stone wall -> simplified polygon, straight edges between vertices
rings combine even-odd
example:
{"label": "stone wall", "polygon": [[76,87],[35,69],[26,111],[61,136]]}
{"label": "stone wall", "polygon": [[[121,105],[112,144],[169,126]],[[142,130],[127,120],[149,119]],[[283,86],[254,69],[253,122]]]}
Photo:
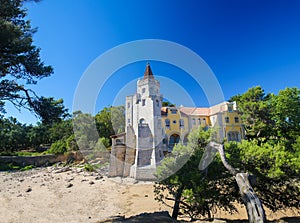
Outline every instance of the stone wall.
{"label": "stone wall", "polygon": [[110,158],[110,162],[109,171],[108,175],[112,177],[117,176],[123,176],[124,166],[126,150],[126,145],[124,144],[116,144],[112,146],[112,148]]}
{"label": "stone wall", "polygon": [[124,177],[128,177],[130,175],[130,171],[132,164],[133,166],[135,162],[136,150],[135,148],[131,148],[127,147],[126,150],[124,166],[123,175]]}
{"label": "stone wall", "polygon": [[46,166],[51,165],[58,162],[64,162],[70,160],[82,160],[83,158],[80,154],[76,153],[71,153],[73,154],[63,155],[52,155],[32,156],[0,156],[0,163],[5,164],[10,164],[16,165],[22,167],[33,165],[37,167]]}

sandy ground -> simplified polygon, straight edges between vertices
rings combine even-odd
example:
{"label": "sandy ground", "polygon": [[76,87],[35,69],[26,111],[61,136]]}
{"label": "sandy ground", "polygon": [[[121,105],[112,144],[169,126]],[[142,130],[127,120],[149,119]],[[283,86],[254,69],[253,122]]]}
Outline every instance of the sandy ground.
{"label": "sandy ground", "polygon": [[[41,223],[45,222],[66,223],[96,222],[106,219],[110,217],[119,215],[127,217],[137,215],[144,212],[167,211],[172,211],[154,200],[153,188],[153,184],[148,182],[136,182],[132,179],[108,178],[98,173],[93,173],[87,172],[80,168],[71,168],[63,172],[61,167],[49,167],[20,172],[0,172],[0,223],[26,223],[37,222]],[[214,215],[216,218],[243,219],[247,218],[245,210],[242,206],[239,213],[234,215],[218,212]],[[276,214],[268,213],[268,219],[280,218],[286,216],[296,216],[296,213],[290,211],[286,213],[281,212]]]}

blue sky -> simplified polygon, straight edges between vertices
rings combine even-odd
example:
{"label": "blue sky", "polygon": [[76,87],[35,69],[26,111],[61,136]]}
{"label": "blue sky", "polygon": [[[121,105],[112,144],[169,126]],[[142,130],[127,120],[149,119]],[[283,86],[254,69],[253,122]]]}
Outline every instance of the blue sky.
{"label": "blue sky", "polygon": [[[39,3],[25,3],[28,10],[28,17],[31,21],[33,27],[38,27],[38,31],[34,36],[35,44],[41,48],[41,57],[45,63],[53,66],[54,74],[50,77],[40,80],[37,85],[32,87],[38,94],[48,97],[63,98],[66,106],[71,112],[74,94],[79,81],[84,72],[97,57],[114,47],[130,41],[145,39],[161,39],[175,42],[189,48],[199,55],[208,65],[217,77],[226,99],[236,94],[245,92],[250,87],[260,85],[268,92],[276,92],[287,87],[300,87],[300,1],[294,0],[244,1],[236,0],[192,0],[186,1],[180,0],[154,0],[150,1],[138,0],[119,1],[115,0],[44,0]],[[97,102],[96,110],[100,110],[104,106],[121,104],[121,90],[126,85],[128,90],[122,90],[126,94],[131,91],[134,93],[134,80],[142,76],[146,65],[146,61],[141,61],[125,67],[112,75],[101,90]],[[167,82],[161,93],[170,96],[168,90],[173,89],[176,84],[185,90],[188,96],[171,102],[192,106],[187,98],[192,97],[196,106],[208,106],[207,99],[199,86],[183,71],[171,65],[154,61],[150,61],[153,73],[173,81]],[[38,120],[31,114],[25,111],[19,112],[8,105],[8,116],[16,116],[21,122],[34,123]]]}

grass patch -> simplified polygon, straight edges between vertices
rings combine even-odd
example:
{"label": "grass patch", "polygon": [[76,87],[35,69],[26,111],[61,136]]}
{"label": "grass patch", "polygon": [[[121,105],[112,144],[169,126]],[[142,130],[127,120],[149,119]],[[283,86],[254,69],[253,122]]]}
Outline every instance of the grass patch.
{"label": "grass patch", "polygon": [[87,163],[89,164],[85,164],[83,167],[86,171],[91,172],[97,171],[95,170],[98,169],[99,169],[107,165],[108,165],[108,163],[104,163],[103,165],[103,163],[91,164]]}
{"label": "grass patch", "polygon": [[33,165],[29,165],[27,166],[26,166],[20,169],[21,171],[25,171],[30,170],[36,167]]}
{"label": "grass patch", "polygon": [[89,172],[94,172],[96,168],[95,169],[94,165],[90,164],[85,164],[84,167],[85,170]]}

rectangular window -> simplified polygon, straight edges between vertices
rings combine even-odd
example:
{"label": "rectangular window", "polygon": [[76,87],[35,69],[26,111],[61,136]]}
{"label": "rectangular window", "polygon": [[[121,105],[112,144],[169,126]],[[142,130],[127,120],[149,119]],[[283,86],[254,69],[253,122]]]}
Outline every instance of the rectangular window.
{"label": "rectangular window", "polygon": [[203,124],[206,125],[206,120],[207,119],[203,118]]}
{"label": "rectangular window", "polygon": [[194,117],[193,120],[193,125],[196,125],[196,121]]}
{"label": "rectangular window", "polygon": [[145,106],[146,100],[144,98],[142,101],[142,106]]}
{"label": "rectangular window", "polygon": [[142,93],[145,93],[145,88],[142,88]]}
{"label": "rectangular window", "polygon": [[202,119],[198,118],[198,125],[201,125],[201,120]]}
{"label": "rectangular window", "polygon": [[160,104],[159,100],[156,100],[156,106],[159,107],[160,105]]}
{"label": "rectangular window", "polygon": [[225,117],[225,123],[229,123],[229,117]]}
{"label": "rectangular window", "polygon": [[128,119],[128,124],[130,124],[130,119]]}
{"label": "rectangular window", "polygon": [[127,108],[130,108],[130,102],[127,103]]}
{"label": "rectangular window", "polygon": [[228,112],[233,112],[233,104],[228,104]]}
{"label": "rectangular window", "polygon": [[173,114],[177,114],[177,110],[175,109],[171,109],[171,113]]}
{"label": "rectangular window", "polygon": [[179,121],[179,126],[180,128],[184,128],[184,121],[185,120],[181,119]]}
{"label": "rectangular window", "polygon": [[167,119],[166,118],[165,123],[166,128],[170,128],[170,121],[171,120]]}
{"label": "rectangular window", "polygon": [[239,117],[235,117],[235,123],[239,123]]}

